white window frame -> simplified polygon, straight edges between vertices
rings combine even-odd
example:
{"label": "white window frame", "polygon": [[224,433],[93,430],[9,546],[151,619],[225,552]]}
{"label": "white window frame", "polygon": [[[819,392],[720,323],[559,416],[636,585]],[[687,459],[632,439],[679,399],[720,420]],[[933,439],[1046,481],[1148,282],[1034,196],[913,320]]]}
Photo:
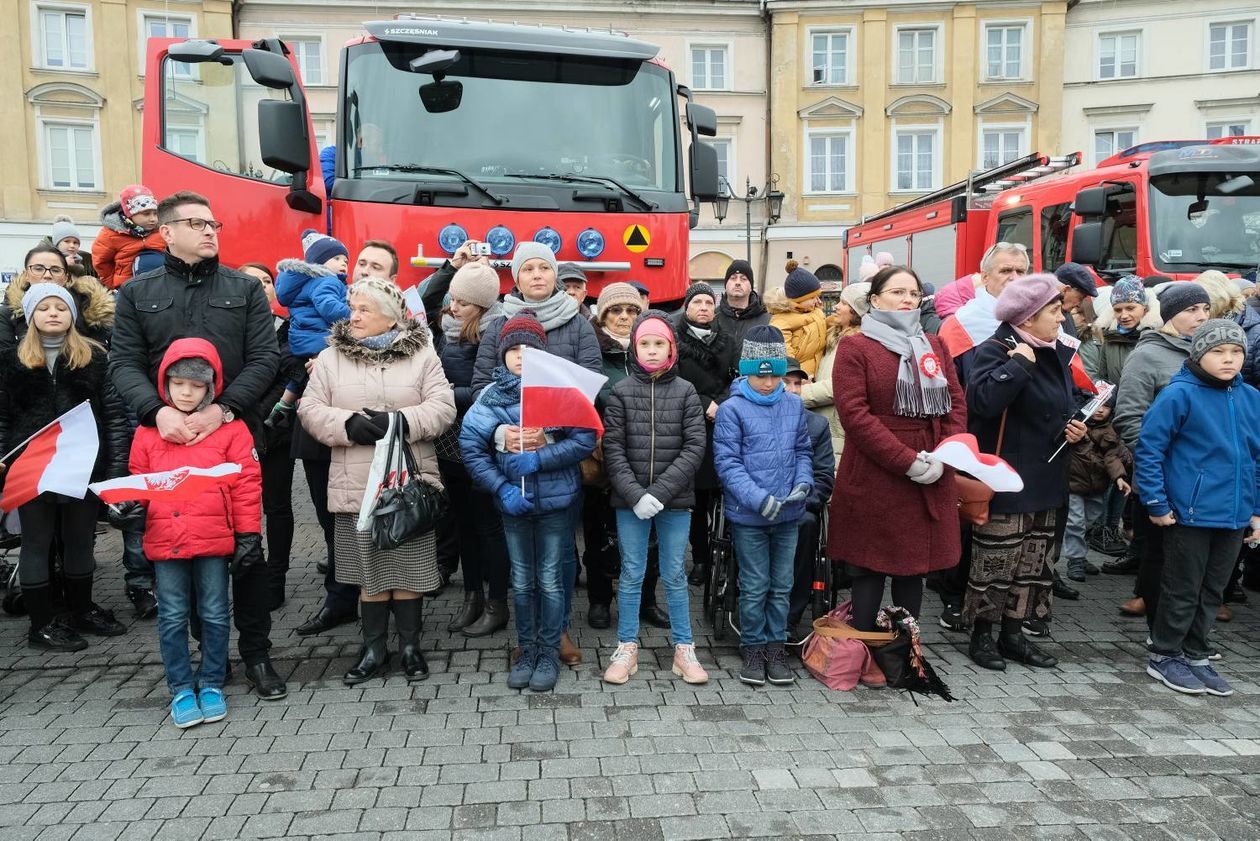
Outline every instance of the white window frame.
{"label": "white window frame", "polygon": [[[31,0],[31,17],[32,56],[37,69],[69,73],[89,73],[94,74],[96,70],[94,44],[93,10],[90,5],[78,3],[47,2],[43,0]],[[62,67],[50,66],[46,59],[42,15],[45,11],[83,15],[86,41],[85,48],[86,67]]]}
{"label": "white window frame", "polygon": [[[1026,19],[1000,20],[985,20],[981,22],[981,74],[984,81],[1000,82],[1027,81],[1031,79],[1031,61],[1034,42],[1033,35],[1033,21]],[[993,76],[988,74],[988,35],[990,29],[1021,29],[1023,33],[1019,61],[1018,76]],[[1005,65],[1005,56],[1002,63]]]}
{"label": "white window frame", "polygon": [[[902,123],[894,119],[892,123],[890,150],[890,194],[920,194],[941,188],[943,177],[943,160],[944,132],[943,121]],[[932,181],[927,187],[898,188],[898,155],[899,137],[906,136],[931,135],[935,138],[932,153]]]}
{"label": "white window frame", "polygon": [[[335,116],[329,115],[311,115],[312,129],[315,139],[317,153],[327,145],[336,143],[336,132],[337,126]],[[326,128],[327,138],[322,144],[319,140],[319,136],[321,132],[321,127]]]}
{"label": "white window frame", "polygon": [[[89,119],[79,118],[47,117],[37,113],[36,119],[37,127],[39,166],[39,189],[61,193],[105,193],[101,157],[99,118],[96,114]],[[91,132],[92,148],[91,152],[94,181],[94,185],[90,187],[82,187],[76,183],[68,187],[54,186],[49,140],[49,128],[88,128]],[[73,168],[77,180],[77,166]]]}
{"label": "white window frame", "polygon": [[[206,155],[206,142],[204,125],[200,126],[165,126],[162,147],[184,160],[188,160],[203,166],[207,166]],[[195,143],[195,158],[191,158],[181,152],[170,147],[169,139],[173,132],[191,136]]]}
{"label": "white window frame", "polygon": [[[1231,119],[1216,119],[1207,121],[1205,125],[1205,132],[1204,136],[1208,139],[1213,139],[1223,137],[1236,136],[1226,133],[1230,127],[1238,126],[1242,128],[1241,136],[1250,136],[1252,121],[1246,117],[1240,117]],[[1221,131],[1214,138],[1212,133],[1214,130]]]}
{"label": "white window frame", "polygon": [[[324,38],[321,34],[291,32],[276,36],[287,45],[293,53],[300,73],[303,86],[308,87],[316,87],[330,85],[326,80],[328,73],[328,65]],[[309,79],[307,74],[303,54],[294,48],[295,42],[305,44],[315,44],[320,60],[320,76],[318,80]]]}
{"label": "white window frame", "polygon": [[[170,20],[180,23],[187,24],[190,39],[198,37],[197,16],[176,14],[167,14],[159,9],[144,8],[136,10],[138,38],[137,55],[139,66],[139,75],[142,79],[146,73],[148,26],[150,20]],[[196,65],[180,62],[179,79],[196,79]]]}
{"label": "white window frame", "polygon": [[[729,135],[724,135],[706,139],[715,149],[720,146],[725,148],[727,165],[724,173],[719,164],[719,189],[729,194],[727,185],[734,185],[736,177],[737,166],[736,147],[736,137]],[[725,185],[721,179],[725,179]]]}
{"label": "white window frame", "polygon": [[[1144,31],[1139,28],[1125,28],[1098,32],[1095,41],[1094,78],[1099,81],[1131,80],[1142,77],[1144,64],[1143,57]],[[1107,38],[1121,39],[1129,36],[1135,37],[1134,64],[1134,73],[1130,75],[1122,75],[1118,39],[1117,46],[1115,68],[1115,76],[1102,76],[1102,70],[1103,40]]]}
{"label": "white window frame", "polygon": [[[734,65],[734,46],[732,41],[712,40],[687,41],[686,46],[687,72],[691,83],[691,89],[699,91],[730,91],[734,89],[733,81]],[[697,50],[703,50],[708,51],[719,50],[724,53],[724,77],[721,85],[707,84],[703,86],[697,83],[694,74],[694,58],[692,53]],[[711,78],[711,65],[706,51],[706,76]],[[706,78],[706,83],[711,80]]]}
{"label": "white window frame", "polygon": [[985,161],[985,134],[995,132],[1006,133],[1019,132],[1018,152],[1016,158],[1030,154],[1030,141],[1031,131],[1030,120],[1026,119],[1021,122],[990,122],[981,120],[977,130],[977,169],[987,169]]}
{"label": "white window frame", "polygon": [[[1125,124],[1123,125],[1102,125],[1090,127],[1090,155],[1095,166],[1103,160],[1125,149],[1140,143],[1141,130],[1138,124]],[[1113,137],[1113,149],[1106,157],[1100,157],[1097,152],[1097,136],[1101,133],[1111,133]],[[1131,143],[1122,145],[1115,142],[1115,135],[1122,132],[1132,132],[1133,138]]]}
{"label": "white window frame", "polygon": [[[809,196],[824,196],[857,195],[856,174],[856,144],[857,133],[853,127],[811,127],[807,125],[804,129],[803,158],[804,156],[802,195]],[[844,182],[844,187],[840,190],[825,189],[817,190],[812,188],[813,169],[812,140],[818,138],[842,138],[846,141],[844,173],[840,173]]]}
{"label": "white window frame", "polygon": [[[943,80],[943,55],[945,47],[943,25],[930,23],[908,23],[893,27],[891,48],[892,64],[890,73],[893,86],[920,86],[941,84]],[[933,31],[932,77],[928,80],[905,81],[900,78],[901,54],[900,44],[901,34],[909,32],[926,32]],[[916,43],[916,54],[918,48]]]}
{"label": "white window frame", "polygon": [[[1250,69],[1254,66],[1255,44],[1254,46],[1256,28],[1254,19],[1247,19],[1211,20],[1207,22],[1205,38],[1205,69],[1209,72],[1233,72]],[[1231,55],[1229,50],[1230,38],[1226,38],[1225,66],[1218,68],[1212,67],[1211,47],[1212,43],[1212,31],[1214,27],[1222,26],[1229,27],[1241,25],[1247,27],[1247,44],[1242,66],[1229,66]]]}
{"label": "white window frame", "polygon": [[[855,28],[851,26],[839,26],[837,27],[827,27],[807,28],[806,35],[807,42],[805,52],[808,57],[806,87],[856,87],[856,55],[858,44]],[[845,60],[842,81],[814,81],[814,70],[813,61],[815,36],[842,35],[846,37]]]}

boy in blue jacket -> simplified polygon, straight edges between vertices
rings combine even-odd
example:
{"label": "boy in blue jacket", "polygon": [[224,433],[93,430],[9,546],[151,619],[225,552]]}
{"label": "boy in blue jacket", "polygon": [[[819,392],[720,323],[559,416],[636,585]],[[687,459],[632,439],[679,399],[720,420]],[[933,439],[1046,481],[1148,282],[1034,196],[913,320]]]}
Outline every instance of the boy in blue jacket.
{"label": "boy in blue jacket", "polygon": [[[302,360],[312,359],[328,347],[328,338],[332,324],[350,317],[347,293],[348,252],[344,244],[332,237],[307,228],[302,237],[304,252],[303,260],[289,259],[279,262],[275,286],[277,300],[290,311],[289,344],[292,355]],[[281,401],[281,406],[290,407],[305,388],[304,379],[288,383]]]}
{"label": "boy in blue jacket", "polygon": [[465,416],[459,437],[464,463],[475,485],[494,496],[503,517],[503,526],[510,558],[518,640],[522,653],[509,672],[508,687],[550,692],[558,681],[558,650],[566,616],[562,564],[566,552],[572,552],[571,508],[581,496],[580,462],[593,452],[596,440],[594,430],[571,428],[546,428],[546,445],[534,451],[506,452],[500,428],[521,425],[521,350],[525,346],[546,350],[546,332],[532,311],[527,310],[505,322],[498,336],[499,366],[494,369],[492,383],[483,390]]}
{"label": "boy in blue jacket", "polygon": [[743,664],[739,680],[751,685],[794,683],[784,647],[798,533],[798,522],[805,513],[807,499],[814,490],[813,453],[803,404],[799,397],[786,392],[783,381],[787,371],[787,353],[782,332],[768,325],[757,325],[746,331],[739,364],[739,376],[731,386],[731,396],[717,411],[713,436],[714,464],[723,488],[725,515],[732,525],[732,537],[739,570],[739,619]]}
{"label": "boy in blue jacket", "polygon": [[1231,695],[1234,689],[1211,667],[1209,635],[1243,542],[1260,542],[1260,392],[1241,381],[1246,339],[1243,329],[1232,320],[1215,319],[1204,322],[1192,336],[1190,356],[1143,417],[1136,453],[1136,486],[1153,525],[1164,528],[1164,562],[1158,608],[1152,628],[1148,674],[1173,690],[1187,694]]}

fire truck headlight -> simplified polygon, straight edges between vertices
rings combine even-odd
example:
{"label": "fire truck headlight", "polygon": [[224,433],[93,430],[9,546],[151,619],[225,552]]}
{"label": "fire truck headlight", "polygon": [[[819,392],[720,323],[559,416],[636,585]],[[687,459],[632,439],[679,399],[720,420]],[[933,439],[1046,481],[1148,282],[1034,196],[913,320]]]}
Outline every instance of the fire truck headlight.
{"label": "fire truck headlight", "polygon": [[512,252],[516,243],[514,234],[505,226],[498,225],[488,230],[485,236],[485,240],[490,246],[492,252],[495,256],[504,257]]}
{"label": "fire truck headlight", "polygon": [[602,254],[606,246],[604,237],[600,232],[592,228],[588,228],[579,234],[576,243],[577,249],[582,256],[589,260],[593,260]]}
{"label": "fire truck headlight", "polygon": [[534,237],[534,241],[548,246],[553,252],[557,255],[562,246],[562,239],[558,232],[550,227],[545,227],[537,231]]}
{"label": "fire truck headlight", "polygon": [[469,239],[466,229],[455,223],[449,223],[441,229],[438,235],[438,245],[447,255],[454,255],[461,245]]}

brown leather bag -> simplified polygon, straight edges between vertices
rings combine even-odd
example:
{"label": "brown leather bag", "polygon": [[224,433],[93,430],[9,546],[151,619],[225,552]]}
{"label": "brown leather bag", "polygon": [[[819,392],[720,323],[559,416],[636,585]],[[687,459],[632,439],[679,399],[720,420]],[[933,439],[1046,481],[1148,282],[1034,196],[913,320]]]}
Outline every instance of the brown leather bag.
{"label": "brown leather bag", "polygon": [[[995,491],[979,480],[956,473],[955,482],[960,496],[958,509],[960,520],[976,526],[984,526],[989,520],[989,507]],[[1008,412],[1004,411],[1001,420],[995,453],[1000,455]]]}

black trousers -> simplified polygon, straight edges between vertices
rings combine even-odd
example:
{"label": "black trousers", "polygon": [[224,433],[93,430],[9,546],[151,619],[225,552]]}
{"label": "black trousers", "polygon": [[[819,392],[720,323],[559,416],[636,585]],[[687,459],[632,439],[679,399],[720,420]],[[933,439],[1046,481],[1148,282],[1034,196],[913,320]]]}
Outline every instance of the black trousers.
{"label": "black trousers", "polygon": [[466,469],[461,463],[439,460],[442,480],[450,498],[452,518],[458,542],[458,557],[462,566],[465,592],[476,592],[486,588],[490,599],[507,599],[509,571],[509,557],[503,530],[501,515],[495,506],[491,496],[476,489]]}
{"label": "black trousers", "polygon": [[689,542],[691,547],[693,564],[709,565],[712,560],[710,537],[711,530],[710,515],[715,498],[722,493],[721,489],[695,489],[695,503],[690,524]]}
{"label": "black trousers", "polygon": [[[1162,542],[1165,555],[1161,583],[1162,594],[1152,628],[1152,652],[1166,656],[1184,655],[1189,661],[1206,663],[1211,649],[1208,636],[1215,623],[1217,610],[1222,603],[1222,595],[1234,569],[1244,537],[1244,530],[1200,528],[1177,524],[1166,529]],[[1153,614],[1148,600],[1147,607],[1148,617]]]}
{"label": "black trousers", "polygon": [[[248,668],[269,659],[271,621],[268,588],[270,571],[264,564],[241,567],[231,580],[233,621],[238,633],[238,649],[241,659]],[[190,591],[189,614],[189,627],[191,636],[201,642],[201,628],[197,605],[197,595],[195,587]]]}
{"label": "black trousers", "polygon": [[1155,526],[1149,519],[1149,510],[1139,502],[1135,502],[1134,509],[1135,531],[1137,522],[1145,523],[1143,550],[1135,587],[1135,594],[1145,600],[1145,616],[1149,629],[1153,630],[1161,597],[1161,583],[1165,561],[1165,541],[1170,527]]}
{"label": "black trousers", "polygon": [[620,562],[618,547],[615,538],[616,533],[615,516],[611,506],[608,491],[596,487],[588,486],[583,488],[582,526],[584,549],[582,560],[587,572],[587,587],[589,604],[610,606],[614,595],[613,581],[616,577]]}
{"label": "black trousers", "polygon": [[928,587],[939,594],[944,604],[960,607],[964,598],[971,570],[972,550],[972,527],[970,523],[963,522],[960,529],[961,547],[960,563],[956,566],[931,573],[927,576]]}
{"label": "black trousers", "polygon": [[45,492],[18,509],[22,533],[22,540],[19,556],[19,579],[23,588],[34,588],[48,585],[50,576],[50,561],[54,539],[61,538],[62,571],[67,579],[92,578],[95,569],[94,540],[97,514],[99,503],[94,496],[84,500],[77,500]]}
{"label": "black trousers", "polygon": [[326,596],[324,607],[335,614],[346,614],[356,612],[359,596],[359,589],[352,585],[339,582],[335,578],[334,519],[328,508],[328,488],[330,461],[319,459],[303,459],[302,463],[317,518],[325,538],[328,563],[328,569],[324,579]]}
{"label": "black trousers", "polygon": [[[917,619],[921,612],[924,583],[924,576],[890,576],[870,571],[852,575],[852,626],[859,631],[876,631],[876,616],[882,606],[886,578],[891,580],[892,603],[907,610]],[[857,568],[849,567],[852,574]]]}
{"label": "black trousers", "polygon": [[260,459],[262,478],[262,504],[265,521],[267,545],[267,564],[282,582],[290,564],[295,523],[292,502],[294,460],[288,455],[288,446],[270,448]]}

